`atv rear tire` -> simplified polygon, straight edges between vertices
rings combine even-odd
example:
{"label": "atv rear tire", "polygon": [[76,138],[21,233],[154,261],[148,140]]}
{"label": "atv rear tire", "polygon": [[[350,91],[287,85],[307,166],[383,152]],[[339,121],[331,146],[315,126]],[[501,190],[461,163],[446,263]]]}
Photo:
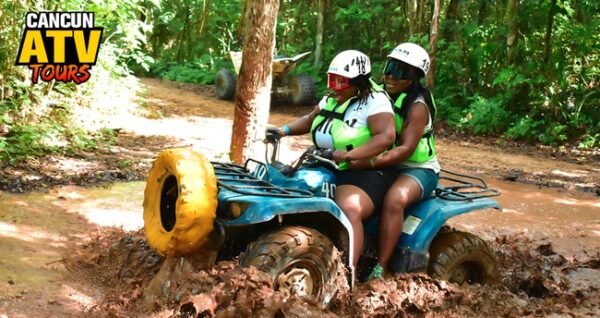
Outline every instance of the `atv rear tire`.
{"label": "atv rear tire", "polygon": [[267,273],[272,277],[274,290],[279,290],[285,302],[292,294],[299,295],[311,295],[326,307],[340,287],[348,286],[344,274],[344,269],[340,254],[329,238],[314,229],[299,226],[283,228],[271,233],[264,235],[247,247],[246,252],[240,255],[240,262],[243,267],[253,266],[262,271]]}
{"label": "atv rear tire", "polygon": [[212,164],[202,155],[189,149],[181,148],[163,150],[154,162],[147,179],[144,195],[144,225],[146,237],[149,245],[160,254],[164,256],[180,256],[187,255],[196,251],[206,242],[213,227],[213,223],[216,216],[217,198],[217,182]]}
{"label": "atv rear tire", "polygon": [[498,276],[497,269],[497,263],[493,253],[485,241],[478,237],[469,233],[457,231],[441,233],[433,240],[430,249],[430,257],[428,269],[428,273],[434,278],[445,280],[461,285],[464,283],[473,284],[477,283],[482,284],[490,283],[496,281]]}
{"label": "atv rear tire", "polygon": [[232,100],[235,94],[236,88],[236,79],[233,73],[227,69],[223,69],[218,71],[216,75],[215,80],[216,94],[219,99],[226,100]]}
{"label": "atv rear tire", "polygon": [[307,75],[304,74],[293,77],[289,83],[290,97],[290,101],[295,105],[308,105],[314,102],[315,96],[315,85],[313,79]]}

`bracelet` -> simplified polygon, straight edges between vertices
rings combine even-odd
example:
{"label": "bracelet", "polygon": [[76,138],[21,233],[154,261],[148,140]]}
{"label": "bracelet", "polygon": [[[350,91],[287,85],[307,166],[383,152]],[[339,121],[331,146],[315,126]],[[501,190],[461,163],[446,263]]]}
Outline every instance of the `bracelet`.
{"label": "bracelet", "polygon": [[375,157],[371,157],[370,159],[369,157],[369,164],[372,169],[374,166],[375,161],[376,159]]}
{"label": "bracelet", "polygon": [[286,136],[290,134],[290,128],[286,125],[281,128],[284,132]]}

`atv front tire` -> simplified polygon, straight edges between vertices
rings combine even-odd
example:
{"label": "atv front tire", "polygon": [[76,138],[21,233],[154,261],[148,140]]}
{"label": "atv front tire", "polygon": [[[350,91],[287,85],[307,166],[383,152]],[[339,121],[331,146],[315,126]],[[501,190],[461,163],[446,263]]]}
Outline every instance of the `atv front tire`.
{"label": "atv front tire", "polygon": [[290,99],[293,105],[308,105],[314,102],[315,96],[315,85],[313,79],[307,75],[303,74],[294,77],[290,80],[289,84],[290,94]]}
{"label": "atv front tire", "polygon": [[215,80],[216,94],[219,99],[224,100],[232,100],[235,94],[236,88],[236,79],[233,73],[227,69],[223,69],[218,71],[216,75]]}
{"label": "atv front tire", "polygon": [[206,242],[213,227],[213,223],[216,216],[217,198],[217,182],[212,164],[202,155],[189,149],[181,148],[163,150],[154,162],[147,179],[144,195],[144,225],[147,243],[162,256],[183,256],[195,252]]}
{"label": "atv front tire", "polygon": [[469,233],[457,231],[451,231],[438,234],[431,244],[430,251],[430,258],[428,268],[429,275],[435,278],[447,281],[461,285],[464,283],[473,284],[477,283],[482,284],[490,283],[497,280],[498,275],[497,270],[497,263],[493,253],[485,241],[478,237]]}
{"label": "atv front tire", "polygon": [[340,288],[348,287],[344,273],[344,269],[340,254],[329,238],[314,229],[299,226],[283,228],[271,233],[264,235],[247,247],[246,252],[240,255],[240,262],[243,267],[253,266],[262,271],[267,273],[272,277],[274,289],[280,292],[285,301],[292,295],[312,295],[325,307]]}

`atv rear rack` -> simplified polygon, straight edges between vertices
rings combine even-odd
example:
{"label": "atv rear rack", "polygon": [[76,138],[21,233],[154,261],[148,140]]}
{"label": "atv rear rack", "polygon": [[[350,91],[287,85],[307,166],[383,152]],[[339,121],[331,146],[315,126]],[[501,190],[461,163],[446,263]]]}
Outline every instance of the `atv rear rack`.
{"label": "atv rear rack", "polygon": [[300,189],[280,187],[269,182],[258,178],[250,173],[248,169],[242,166],[234,164],[211,161],[218,179],[217,183],[218,187],[243,195],[280,197],[287,198],[303,198],[312,197],[313,193]]}
{"label": "atv rear rack", "polygon": [[[455,183],[445,186],[439,186],[435,190],[435,195],[441,199],[452,201],[469,201],[477,199],[499,196],[501,192],[497,189],[489,188],[483,179],[476,177],[457,173],[445,170],[440,171],[446,175],[440,174],[440,180],[447,180]],[[455,178],[457,177],[460,177],[464,179]],[[465,178],[469,180],[464,180]]]}

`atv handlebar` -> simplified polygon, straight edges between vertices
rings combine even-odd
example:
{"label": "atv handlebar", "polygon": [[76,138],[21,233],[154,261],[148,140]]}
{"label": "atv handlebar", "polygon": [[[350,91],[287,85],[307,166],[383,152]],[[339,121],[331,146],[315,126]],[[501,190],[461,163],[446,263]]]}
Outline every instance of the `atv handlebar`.
{"label": "atv handlebar", "polygon": [[263,142],[268,145],[269,144],[273,145],[273,152],[272,152],[270,160],[269,161],[268,154],[268,146],[265,150],[265,158],[266,162],[270,162],[272,163],[276,161],[279,149],[279,143],[282,136],[279,134],[279,130],[276,128],[267,128],[265,132],[265,138]]}
{"label": "atv handlebar", "polygon": [[332,167],[336,170],[338,169],[338,165],[337,164],[333,159],[333,155],[334,151],[330,149],[318,149],[314,147],[310,147],[305,153],[308,159],[313,159],[319,162],[321,162],[327,164]]}
{"label": "atv handlebar", "polygon": [[279,131],[277,128],[267,128],[265,132],[265,138],[264,142],[267,143],[277,144],[281,138]]}
{"label": "atv handlebar", "polygon": [[[280,171],[285,175],[291,175],[297,171],[305,162],[310,161],[313,165],[316,163],[322,163],[336,170],[338,169],[338,165],[333,159],[333,155],[334,151],[329,149],[320,149],[313,146],[305,151],[292,166],[287,166]],[[267,128],[265,132],[265,138],[263,142],[268,145],[273,145],[273,152],[269,161],[268,154],[268,146],[265,152],[265,158],[267,162],[272,163],[276,162],[279,149],[280,141],[282,137],[278,128]]]}

